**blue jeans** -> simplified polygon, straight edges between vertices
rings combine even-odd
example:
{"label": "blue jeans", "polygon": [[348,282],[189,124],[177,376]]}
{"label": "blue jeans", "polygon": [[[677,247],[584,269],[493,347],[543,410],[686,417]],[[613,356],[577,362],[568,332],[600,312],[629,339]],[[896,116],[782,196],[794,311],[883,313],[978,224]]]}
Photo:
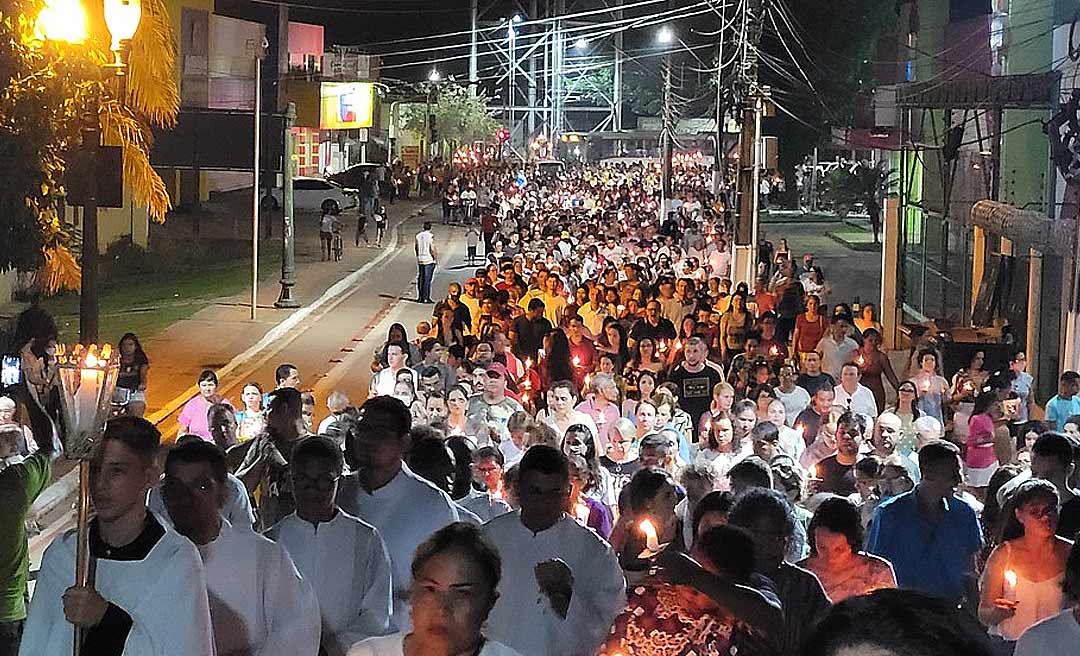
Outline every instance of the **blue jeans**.
{"label": "blue jeans", "polygon": [[431,286],[436,263],[418,264],[418,300],[421,302],[431,302]]}

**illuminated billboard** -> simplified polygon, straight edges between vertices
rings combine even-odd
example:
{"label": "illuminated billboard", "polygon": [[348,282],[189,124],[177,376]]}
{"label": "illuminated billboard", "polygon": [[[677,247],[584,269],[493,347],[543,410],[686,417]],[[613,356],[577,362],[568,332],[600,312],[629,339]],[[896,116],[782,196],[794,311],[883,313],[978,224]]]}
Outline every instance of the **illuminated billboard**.
{"label": "illuminated billboard", "polygon": [[373,122],[374,84],[362,82],[352,83],[325,82],[320,85],[321,112],[319,128],[324,129],[347,129],[372,127]]}

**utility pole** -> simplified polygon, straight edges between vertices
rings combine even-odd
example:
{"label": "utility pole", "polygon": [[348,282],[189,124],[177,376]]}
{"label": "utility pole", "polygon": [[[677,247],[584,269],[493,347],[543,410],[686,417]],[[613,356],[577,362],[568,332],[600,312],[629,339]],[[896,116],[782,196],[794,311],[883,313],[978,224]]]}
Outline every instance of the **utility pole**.
{"label": "utility pole", "polygon": [[716,117],[715,144],[713,182],[713,195],[719,195],[726,177],[726,150],[724,146],[725,118],[723,103],[724,84],[723,71],[724,45],[727,2],[721,2],[719,8],[720,14],[717,57],[716,92],[716,105],[715,109]]}
{"label": "utility pole", "polygon": [[672,101],[671,56],[669,52],[664,55],[663,68],[663,79],[664,83],[663,96],[662,123],[660,135],[661,139],[661,171],[662,181],[660,216],[661,223],[666,220],[672,192],[671,182],[674,127]]}
{"label": "utility pole", "polygon": [[[623,30],[619,29],[614,36],[614,46],[615,52],[612,95],[614,108],[613,128],[617,133],[623,129],[623,83],[624,51]],[[624,14],[622,8],[623,0],[615,0],[617,9],[615,13],[616,19],[621,24]],[[622,140],[615,140],[615,156],[621,155],[622,147]]]}
{"label": "utility pole", "polygon": [[758,46],[761,38],[764,0],[743,0],[741,13],[739,34],[738,93],[742,106],[742,128],[740,138],[740,155],[738,183],[738,215],[735,234],[735,273],[738,280],[752,286],[756,278],[756,264],[757,260],[760,168],[762,154],[761,135],[761,122],[768,91],[758,87]]}
{"label": "utility pole", "polygon": [[479,75],[478,70],[478,0],[470,0],[471,36],[470,43],[469,66],[469,84],[470,94],[475,97],[478,92]]}
{"label": "utility pole", "polygon": [[252,278],[250,298],[250,309],[249,318],[254,321],[257,317],[257,306],[259,255],[260,193],[260,173],[261,159],[260,155],[261,137],[261,106],[262,88],[261,79],[262,59],[265,55],[268,43],[264,37],[262,42],[257,44],[253,39],[247,43],[253,49],[255,73],[254,102],[254,128],[252,212]]}
{"label": "utility pole", "polygon": [[281,287],[279,298],[275,303],[276,308],[299,308],[299,302],[292,296],[292,289],[296,282],[295,275],[294,197],[293,190],[295,139],[292,129],[296,118],[296,104],[291,102],[287,105],[284,138],[283,169],[283,201],[282,270],[280,282]]}

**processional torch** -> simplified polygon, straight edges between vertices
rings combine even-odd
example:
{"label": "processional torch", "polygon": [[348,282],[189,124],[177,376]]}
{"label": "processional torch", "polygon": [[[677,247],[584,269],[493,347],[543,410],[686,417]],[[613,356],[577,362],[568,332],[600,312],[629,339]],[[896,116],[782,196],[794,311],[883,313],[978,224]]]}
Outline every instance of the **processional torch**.
{"label": "processional torch", "polygon": [[[89,558],[90,480],[90,463],[95,449],[99,444],[111,410],[111,401],[119,373],[119,352],[109,344],[85,346],[78,344],[71,348],[58,347],[57,362],[62,391],[65,429],[64,447],[67,458],[78,461],[78,473],[79,481],[77,511],[77,530],[75,582],[77,586],[93,586]],[[83,633],[79,627],[75,627],[73,655],[80,656]]]}

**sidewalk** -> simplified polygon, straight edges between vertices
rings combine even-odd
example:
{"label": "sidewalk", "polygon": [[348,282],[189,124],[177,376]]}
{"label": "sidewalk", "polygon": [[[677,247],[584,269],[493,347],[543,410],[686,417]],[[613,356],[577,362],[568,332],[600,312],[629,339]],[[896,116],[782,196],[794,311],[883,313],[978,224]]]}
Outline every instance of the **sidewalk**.
{"label": "sidewalk", "polygon": [[[222,380],[231,373],[235,377],[245,375],[244,370],[256,363],[261,352],[323,305],[346,292],[357,279],[396,251],[400,242],[398,229],[432,205],[430,200],[399,201],[388,209],[389,222],[383,248],[354,247],[355,214],[342,234],[348,237],[341,262],[321,262],[317,217],[298,217],[296,223],[296,282],[292,295],[302,306],[296,309],[279,309],[272,307],[280,292],[280,271],[266,272],[258,287],[257,320],[250,321],[250,291],[216,299],[187,318],[180,319],[158,334],[141,340],[151,363],[146,418],[158,425],[165,437],[170,435],[178,409],[197,392],[196,379],[203,369],[214,369]],[[43,527],[64,511],[78,485],[72,462],[62,459],[54,464],[54,483],[36,500],[28,518]],[[280,247],[280,241],[262,241],[261,247]],[[369,222],[368,231],[373,243],[374,233],[373,223]]]}

